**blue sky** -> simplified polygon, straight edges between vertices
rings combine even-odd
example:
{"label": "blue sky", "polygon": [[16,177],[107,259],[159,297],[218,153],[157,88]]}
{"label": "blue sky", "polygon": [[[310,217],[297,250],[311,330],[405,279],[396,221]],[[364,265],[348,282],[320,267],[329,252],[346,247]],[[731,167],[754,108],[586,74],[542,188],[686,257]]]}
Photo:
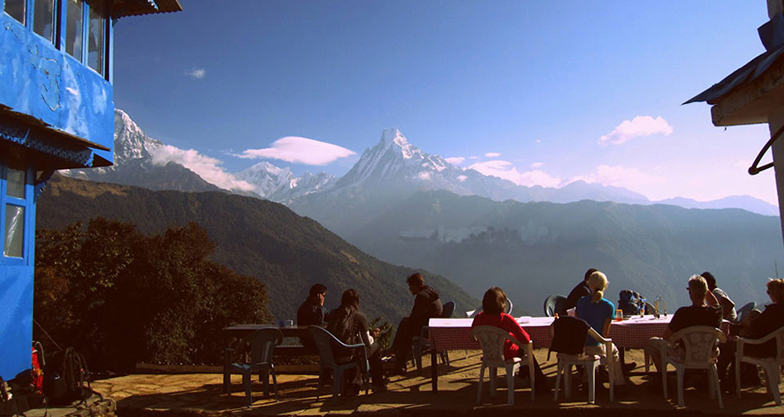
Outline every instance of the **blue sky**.
{"label": "blue sky", "polygon": [[752,178],[745,171],[769,137],[766,125],[721,128],[712,126],[708,104],[680,105],[764,51],[755,30],[768,20],[765,0],[651,1],[416,0],[374,1],[235,0],[231,2],[182,0],[182,13],[122,19],[115,27],[115,105],[129,114],[147,134],[188,153],[184,158],[218,176],[239,171],[263,160],[296,172],[324,171],[341,176],[356,162],[363,151],[377,143],[384,128],[395,127],[422,150],[451,159],[456,165],[507,178],[523,185],[561,186],[578,179],[628,188],[655,200],[677,196],[706,200],[745,193],[775,204],[777,199],[772,169]]}

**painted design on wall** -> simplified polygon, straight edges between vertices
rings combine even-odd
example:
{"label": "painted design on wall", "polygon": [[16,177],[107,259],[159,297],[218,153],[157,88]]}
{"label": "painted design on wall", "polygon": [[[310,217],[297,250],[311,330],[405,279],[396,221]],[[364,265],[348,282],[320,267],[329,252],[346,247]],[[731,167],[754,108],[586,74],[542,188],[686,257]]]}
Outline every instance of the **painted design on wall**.
{"label": "painted design on wall", "polygon": [[[80,63],[72,57],[58,50],[48,41],[38,36],[8,16],[0,12],[0,77],[4,82],[0,82],[0,106],[5,106],[15,112],[33,116],[52,128],[110,148],[113,144],[113,94],[111,84],[99,74]],[[113,161],[113,153],[96,150],[94,152],[109,162]]]}

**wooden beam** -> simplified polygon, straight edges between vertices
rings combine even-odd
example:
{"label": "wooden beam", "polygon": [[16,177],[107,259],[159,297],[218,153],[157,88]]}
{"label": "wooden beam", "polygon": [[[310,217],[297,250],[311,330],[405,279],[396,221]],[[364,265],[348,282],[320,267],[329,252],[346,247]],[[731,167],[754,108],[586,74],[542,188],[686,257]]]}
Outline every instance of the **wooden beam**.
{"label": "wooden beam", "polygon": [[723,98],[711,108],[712,120],[715,126],[728,126],[763,123],[767,123],[770,114],[778,112],[784,109],[784,62],[778,62],[772,66],[760,77],[752,82],[738,88]]}

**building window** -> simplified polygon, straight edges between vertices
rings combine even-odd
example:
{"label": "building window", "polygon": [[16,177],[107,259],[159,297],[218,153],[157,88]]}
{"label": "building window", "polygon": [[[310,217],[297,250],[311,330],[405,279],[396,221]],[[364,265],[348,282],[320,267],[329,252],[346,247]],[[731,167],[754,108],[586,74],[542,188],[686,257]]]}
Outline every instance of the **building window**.
{"label": "building window", "polygon": [[82,53],[83,23],[83,4],[82,0],[67,0],[66,17],[66,35],[65,40],[66,48],[66,52],[81,61]]}
{"label": "building window", "polygon": [[103,66],[105,50],[104,43],[104,33],[105,22],[103,10],[103,3],[98,2],[90,3],[89,14],[89,38],[87,64],[91,68],[100,74],[104,75]]}
{"label": "building window", "polygon": [[25,207],[11,204],[6,204],[6,210],[4,256],[22,258],[24,254],[24,229]]}
{"label": "building window", "polygon": [[35,0],[33,12],[33,31],[51,42],[54,40],[54,22],[55,0]]}
{"label": "building window", "polygon": [[105,0],[14,0],[1,0],[4,12],[24,25],[30,30],[43,37],[87,67],[106,77],[110,30],[108,26],[107,9]]}
{"label": "building window", "polygon": [[5,0],[4,9],[5,13],[6,13],[15,19],[25,25],[26,19],[26,0]]}
{"label": "building window", "polygon": [[1,224],[3,224],[3,256],[6,258],[25,258],[25,234],[28,201],[28,196],[26,191],[28,179],[27,172],[23,169],[16,168],[9,166],[4,167],[0,164],[0,173],[2,176],[4,188],[3,197],[3,211],[2,216],[4,220]]}

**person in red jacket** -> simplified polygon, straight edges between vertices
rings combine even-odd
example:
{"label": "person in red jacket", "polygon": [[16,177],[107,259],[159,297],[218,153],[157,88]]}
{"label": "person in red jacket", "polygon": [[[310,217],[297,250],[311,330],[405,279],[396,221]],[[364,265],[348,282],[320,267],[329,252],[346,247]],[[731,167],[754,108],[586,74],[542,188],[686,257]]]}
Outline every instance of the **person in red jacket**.
{"label": "person in red jacket", "polygon": [[[472,323],[472,327],[484,325],[496,327],[506,331],[522,343],[529,343],[530,337],[511,315],[505,313],[506,295],[502,289],[497,287],[491,287],[484,295],[482,303],[483,311],[477,315]],[[536,391],[542,392],[550,390],[546,377],[543,373],[535,357],[533,359],[535,380],[534,382]],[[504,355],[505,359],[524,356],[523,350],[517,345],[508,340],[504,344]],[[518,373],[518,377],[528,375],[527,365],[523,365]]]}

